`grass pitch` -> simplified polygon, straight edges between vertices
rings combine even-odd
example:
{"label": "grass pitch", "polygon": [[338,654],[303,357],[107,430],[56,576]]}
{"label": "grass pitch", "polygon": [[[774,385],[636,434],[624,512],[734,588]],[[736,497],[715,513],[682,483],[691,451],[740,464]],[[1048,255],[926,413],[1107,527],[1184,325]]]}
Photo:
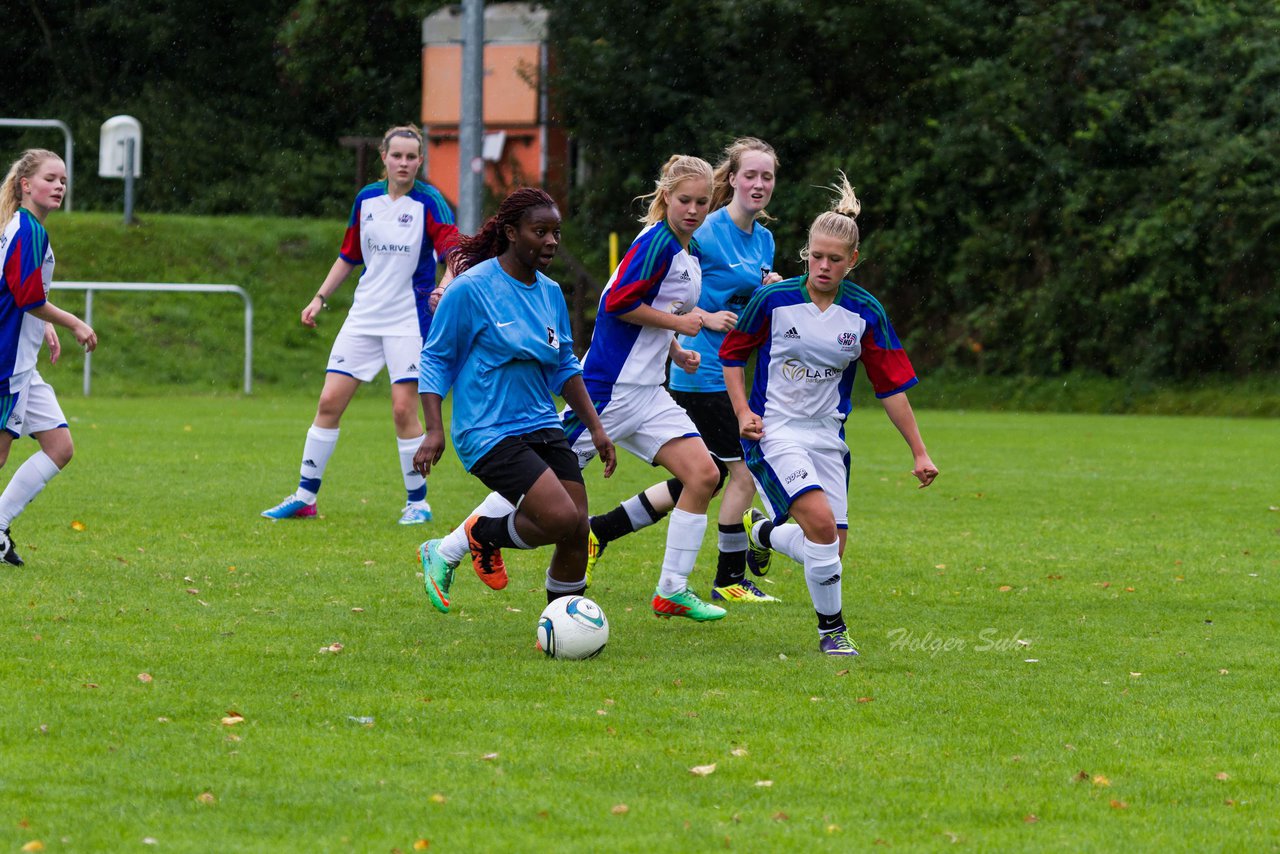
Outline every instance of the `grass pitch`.
{"label": "grass pitch", "polygon": [[[0,845],[12,851],[37,841],[48,851],[168,851],[785,850],[934,849],[959,844],[984,850],[1273,848],[1280,833],[1275,654],[1280,539],[1274,421],[919,412],[923,432],[943,475],[929,490],[914,490],[906,449],[874,403],[852,418],[851,532],[844,582],[845,612],[865,654],[853,661],[821,657],[801,569],[779,555],[767,581],[781,605],[736,610],[716,625],[656,620],[648,611],[666,524],[611,545],[590,594],[609,615],[612,641],[599,660],[547,661],[533,647],[546,553],[508,553],[512,586],[496,593],[460,569],[450,615],[434,613],[422,591],[414,546],[460,520],[485,492],[448,454],[429,482],[436,521],[420,529],[395,525],[402,500],[385,388],[367,388],[348,413],[314,521],[272,523],[256,515],[293,488],[312,397],[82,399],[71,373],[54,378],[72,421],[78,457],[13,527],[26,567],[0,571],[0,624],[8,645],[0,667]],[[612,481],[588,470],[593,509],[604,509],[652,481],[655,472],[626,456]],[[710,535],[693,582],[706,593],[715,559]],[[35,444],[16,445],[4,482]]]}

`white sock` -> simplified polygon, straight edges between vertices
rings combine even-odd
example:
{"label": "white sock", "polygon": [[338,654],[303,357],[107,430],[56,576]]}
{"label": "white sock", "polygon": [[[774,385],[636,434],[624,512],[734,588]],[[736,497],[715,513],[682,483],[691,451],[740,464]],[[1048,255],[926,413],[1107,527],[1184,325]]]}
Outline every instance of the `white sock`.
{"label": "white sock", "polygon": [[[438,551],[441,557],[451,565],[456,566],[469,552],[469,543],[461,523],[442,539]],[[496,492],[488,494],[482,502],[467,516],[487,516],[500,518],[514,512],[516,507]]]}
{"label": "white sock", "polygon": [[659,592],[668,596],[681,591],[688,587],[688,579],[692,572],[707,526],[706,514],[698,515],[674,508],[670,516],[666,545],[658,587]]}
{"label": "white sock", "polygon": [[397,447],[407,496],[406,503],[425,502],[427,491],[426,479],[414,469],[413,463],[414,457],[423,440],[423,434],[415,438],[404,439],[397,437]]}
{"label": "white sock", "polygon": [[816,544],[806,540],[804,548],[804,575],[816,613],[830,615],[840,613],[842,607],[841,584],[841,565],[838,541],[827,544]]}
{"label": "white sock", "polygon": [[770,533],[770,543],[773,550],[785,555],[798,563],[806,563],[805,550],[806,541],[802,529],[796,523],[788,523],[775,526]]}
{"label": "white sock", "polygon": [[38,450],[19,467],[0,496],[0,531],[9,528],[13,520],[22,513],[29,503],[37,497],[51,479],[61,471],[52,460],[42,450]]}
{"label": "white sock", "polygon": [[303,452],[302,463],[300,469],[300,481],[296,496],[309,503],[314,503],[322,483],[324,472],[338,441],[339,428],[320,428],[313,424],[308,430]]}

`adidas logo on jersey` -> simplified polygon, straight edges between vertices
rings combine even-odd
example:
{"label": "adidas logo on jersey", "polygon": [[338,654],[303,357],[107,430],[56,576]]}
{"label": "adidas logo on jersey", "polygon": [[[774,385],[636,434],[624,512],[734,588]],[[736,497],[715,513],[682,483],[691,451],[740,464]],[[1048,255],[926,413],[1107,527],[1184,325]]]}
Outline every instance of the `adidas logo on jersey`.
{"label": "adidas logo on jersey", "polygon": [[302,466],[310,468],[317,468],[316,464],[313,460],[309,459],[304,459]]}
{"label": "adidas logo on jersey", "polygon": [[786,339],[798,339],[801,337],[798,332],[796,328],[793,326],[784,333],[783,338]]}
{"label": "adidas logo on jersey", "polygon": [[368,213],[364,218],[363,222],[370,222],[374,220],[374,217],[372,213]]}
{"label": "adidas logo on jersey", "polygon": [[691,281],[691,276],[688,270],[682,270],[679,279],[680,281],[685,282]]}

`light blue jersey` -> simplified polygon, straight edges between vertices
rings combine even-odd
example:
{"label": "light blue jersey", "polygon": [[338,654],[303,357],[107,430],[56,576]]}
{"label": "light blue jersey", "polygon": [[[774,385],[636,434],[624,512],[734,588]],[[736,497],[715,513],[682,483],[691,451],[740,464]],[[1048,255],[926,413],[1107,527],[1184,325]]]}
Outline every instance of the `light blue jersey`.
{"label": "light blue jersey", "polygon": [[[755,290],[760,286],[765,271],[772,268],[775,246],[773,234],[757,221],[751,233],[745,232],[734,223],[726,206],[711,213],[694,234],[701,249],[702,291],[697,306],[706,312],[729,311],[740,314]],[[695,336],[679,336],[680,346],[701,353],[700,367],[694,375],[680,370],[672,370],[668,386],[675,390],[693,392],[722,392],[726,389],[718,353],[726,333],[704,329]]]}
{"label": "light blue jersey", "polygon": [[553,398],[568,380],[582,371],[574,353],[567,307],[560,285],[539,272],[533,285],[525,284],[506,274],[497,259],[487,260],[464,272],[450,284],[436,311],[420,359],[419,392],[445,396],[454,389],[451,432],[455,451],[467,471],[502,439],[544,428],[561,428]]}

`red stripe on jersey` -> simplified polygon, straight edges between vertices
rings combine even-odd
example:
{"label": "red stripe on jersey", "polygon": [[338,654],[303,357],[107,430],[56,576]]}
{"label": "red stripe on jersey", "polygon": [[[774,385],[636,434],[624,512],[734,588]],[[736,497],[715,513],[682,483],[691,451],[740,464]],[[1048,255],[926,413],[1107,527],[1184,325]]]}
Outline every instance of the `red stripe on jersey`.
{"label": "red stripe on jersey", "polygon": [[755,333],[749,334],[738,329],[731,330],[726,336],[719,351],[720,358],[723,364],[734,366],[745,364],[753,351],[762,348],[771,336],[771,326],[772,314],[765,314],[761,326]]}
{"label": "red stripe on jersey", "polygon": [[875,339],[876,335],[864,335],[860,360],[876,394],[882,396],[892,393],[915,380],[916,376],[905,349],[883,349]]}

